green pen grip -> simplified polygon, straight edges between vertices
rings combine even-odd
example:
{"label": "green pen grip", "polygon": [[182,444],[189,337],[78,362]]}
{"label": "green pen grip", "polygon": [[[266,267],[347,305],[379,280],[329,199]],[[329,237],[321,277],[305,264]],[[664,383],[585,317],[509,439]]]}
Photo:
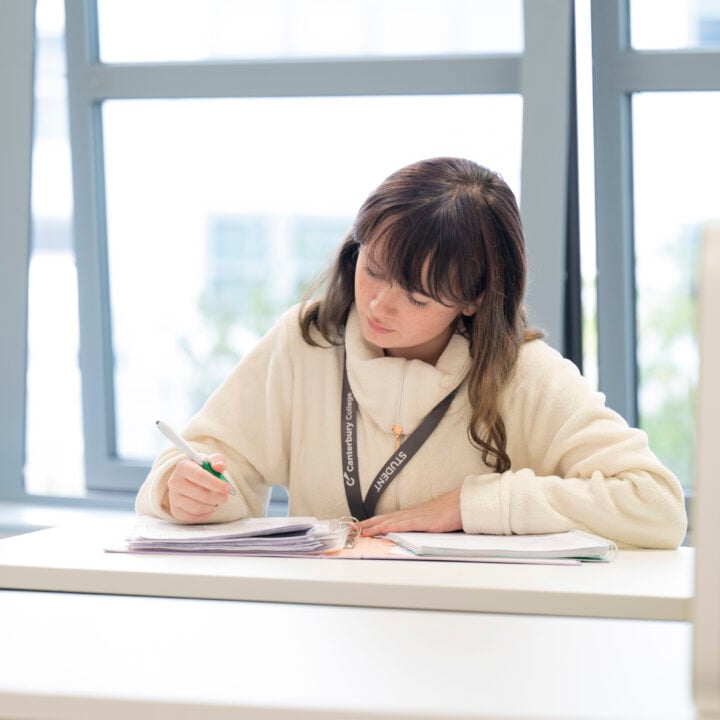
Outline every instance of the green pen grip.
{"label": "green pen grip", "polygon": [[213,469],[209,461],[207,461],[202,464],[203,469],[209,472],[216,477],[229,484],[229,481],[219,472]]}
{"label": "green pen grip", "polygon": [[203,462],[201,467],[216,477],[220,479],[226,483],[230,486],[230,495],[236,496],[237,494],[234,488],[230,482],[221,473],[214,470],[211,465],[209,461]]}

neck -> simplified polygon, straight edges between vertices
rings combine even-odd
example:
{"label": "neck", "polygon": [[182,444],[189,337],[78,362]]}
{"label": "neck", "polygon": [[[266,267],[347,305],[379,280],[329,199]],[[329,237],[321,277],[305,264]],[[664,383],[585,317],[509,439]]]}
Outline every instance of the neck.
{"label": "neck", "polygon": [[384,350],[385,355],[393,357],[403,358],[409,360],[420,360],[434,367],[447,346],[454,331],[450,328],[444,333],[423,344],[407,348],[389,348]]}

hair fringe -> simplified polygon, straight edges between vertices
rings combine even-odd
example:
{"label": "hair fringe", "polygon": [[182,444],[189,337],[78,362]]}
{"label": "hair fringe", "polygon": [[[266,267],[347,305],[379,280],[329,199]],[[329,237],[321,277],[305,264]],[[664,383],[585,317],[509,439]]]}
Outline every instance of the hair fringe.
{"label": "hair fringe", "polygon": [[390,221],[388,260],[392,267],[391,277],[406,289],[417,290],[419,268],[427,257],[442,259],[431,281],[430,289],[436,292],[452,290],[466,302],[480,301],[480,308],[472,317],[460,316],[457,330],[469,340],[472,363],[468,378],[468,395],[472,413],[467,428],[469,441],[480,450],[483,462],[497,472],[509,471],[512,462],[507,450],[507,433],[500,409],[501,394],[512,376],[522,344],[544,337],[540,329],[528,327],[524,303],[526,280],[525,243],[517,200],[500,175],[471,161],[454,158],[436,158],[403,168],[384,181],[363,203],[351,232],[344,238],[330,267],[307,292],[299,321],[303,340],[312,346],[322,346],[318,335],[331,346],[342,345],[347,317],[354,301],[354,272],[360,245],[377,239],[377,229]]}

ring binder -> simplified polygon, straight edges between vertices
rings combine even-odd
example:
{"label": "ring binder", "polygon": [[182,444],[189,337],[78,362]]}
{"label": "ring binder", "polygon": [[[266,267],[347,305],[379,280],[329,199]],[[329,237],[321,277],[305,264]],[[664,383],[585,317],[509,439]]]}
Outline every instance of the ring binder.
{"label": "ring binder", "polygon": [[351,549],[355,547],[357,541],[361,534],[361,529],[359,521],[355,518],[351,516],[345,516],[340,518],[336,521],[337,527],[341,529],[347,529],[347,534],[345,540],[344,549]]}

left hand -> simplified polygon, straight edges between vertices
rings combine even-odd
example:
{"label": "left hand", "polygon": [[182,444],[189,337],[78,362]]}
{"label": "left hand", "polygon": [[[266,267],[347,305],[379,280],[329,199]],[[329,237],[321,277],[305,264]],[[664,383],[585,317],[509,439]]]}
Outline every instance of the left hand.
{"label": "left hand", "polygon": [[392,532],[404,532],[419,531],[440,533],[445,532],[450,532],[462,529],[462,522],[460,506],[460,488],[440,497],[413,507],[378,515],[360,522],[362,536],[372,536]]}

